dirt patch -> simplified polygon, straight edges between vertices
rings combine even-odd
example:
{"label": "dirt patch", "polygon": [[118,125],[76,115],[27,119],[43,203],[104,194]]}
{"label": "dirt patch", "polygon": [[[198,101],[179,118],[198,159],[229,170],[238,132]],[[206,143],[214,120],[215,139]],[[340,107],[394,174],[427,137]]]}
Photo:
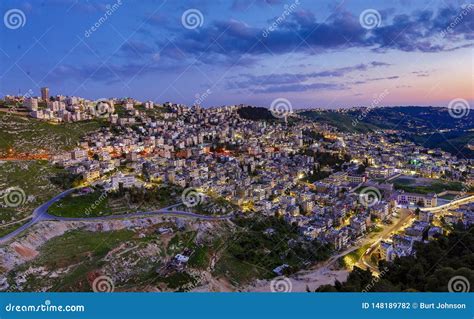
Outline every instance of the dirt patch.
{"label": "dirt patch", "polygon": [[13,243],[13,248],[20,256],[26,260],[30,260],[34,258],[38,255],[38,253],[35,249],[19,244],[15,243],[14,245]]}

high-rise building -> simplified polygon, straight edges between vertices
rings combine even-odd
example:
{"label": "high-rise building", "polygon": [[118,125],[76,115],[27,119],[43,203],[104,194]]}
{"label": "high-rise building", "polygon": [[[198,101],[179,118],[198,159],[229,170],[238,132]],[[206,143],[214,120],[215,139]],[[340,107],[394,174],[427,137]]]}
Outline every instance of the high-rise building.
{"label": "high-rise building", "polygon": [[41,88],[41,96],[43,101],[48,101],[49,99],[49,89],[48,87],[45,87]]}

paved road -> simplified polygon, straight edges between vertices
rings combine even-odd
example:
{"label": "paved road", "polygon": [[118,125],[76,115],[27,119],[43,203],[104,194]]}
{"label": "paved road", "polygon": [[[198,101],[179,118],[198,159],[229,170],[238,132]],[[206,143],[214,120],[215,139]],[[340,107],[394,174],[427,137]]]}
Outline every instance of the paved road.
{"label": "paved road", "polygon": [[470,195],[468,196],[451,201],[449,203],[442,205],[434,207],[430,207],[420,208],[421,211],[433,212],[437,212],[459,205],[474,202],[474,195]]}
{"label": "paved road", "polygon": [[36,208],[33,212],[31,220],[7,235],[0,237],[0,245],[14,238],[35,224],[41,221],[87,221],[94,222],[137,217],[164,215],[188,217],[206,220],[226,220],[232,217],[232,214],[221,216],[216,216],[202,215],[190,212],[178,210],[174,210],[172,209],[183,204],[176,204],[159,210],[147,212],[139,212],[127,214],[115,215],[111,215],[99,217],[74,218],[55,216],[48,214],[48,209],[51,205],[79,188],[72,188],[61,193]]}
{"label": "paved road", "polygon": [[397,232],[415,219],[415,217],[412,211],[404,209],[400,210],[400,219],[394,224],[386,228],[374,238],[370,239],[371,245],[364,253],[360,258],[356,264],[360,268],[364,269],[369,268],[375,275],[379,275],[379,269],[370,263],[370,257],[372,252],[376,249],[378,244],[383,240],[388,239],[392,234]]}

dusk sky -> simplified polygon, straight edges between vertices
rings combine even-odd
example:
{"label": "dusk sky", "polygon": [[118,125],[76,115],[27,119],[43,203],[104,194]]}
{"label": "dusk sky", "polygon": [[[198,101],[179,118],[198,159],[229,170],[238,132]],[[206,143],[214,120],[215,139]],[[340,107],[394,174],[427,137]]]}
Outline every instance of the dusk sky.
{"label": "dusk sky", "polygon": [[[329,108],[371,105],[377,96],[384,95],[381,105],[422,105],[445,106],[454,98],[467,99],[473,107],[474,41],[474,6],[465,1],[395,1],[221,0],[177,1],[143,0],[78,1],[74,0],[20,1],[2,0],[0,7],[4,19],[0,29],[0,95],[24,93],[30,90],[39,96],[40,87],[48,86],[52,95],[58,94],[80,96],[92,99],[115,97],[130,97],[162,103],[168,101],[190,105],[200,96],[203,106],[216,106],[242,103],[268,107],[275,98],[286,98],[296,107],[325,107]],[[17,9],[25,15],[19,26],[14,21],[7,22],[7,11]]]}

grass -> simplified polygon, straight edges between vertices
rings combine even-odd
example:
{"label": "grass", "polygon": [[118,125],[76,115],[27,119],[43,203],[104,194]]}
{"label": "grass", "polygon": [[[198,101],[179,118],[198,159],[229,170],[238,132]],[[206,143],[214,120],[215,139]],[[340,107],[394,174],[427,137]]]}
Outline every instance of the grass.
{"label": "grass", "polygon": [[430,179],[423,179],[423,185],[419,185],[419,179],[406,177],[399,177],[394,180],[394,188],[399,190],[403,190],[407,192],[414,193],[426,194],[431,193],[438,193],[449,190],[454,191],[460,191],[464,188],[461,182],[455,182],[442,180]]}
{"label": "grass", "polygon": [[[43,245],[40,250],[40,256],[33,261],[33,267],[45,266],[48,269],[52,270],[70,266],[74,268],[54,284],[51,291],[86,291],[87,279],[87,274],[99,268],[102,258],[106,256],[108,252],[124,242],[133,238],[134,232],[127,230],[118,230],[120,231],[102,232],[72,231],[67,233],[62,236],[54,238]],[[44,287],[44,282],[39,284]],[[30,284],[35,285],[34,281]]]}
{"label": "grass", "polygon": [[111,211],[108,202],[107,194],[100,191],[96,191],[91,193],[83,195],[79,195],[75,193],[69,195],[49,207],[48,213],[56,216],[67,217],[92,217],[110,215]]}
{"label": "grass", "polygon": [[[157,236],[138,238],[132,230],[123,229],[114,231],[102,232],[92,232],[80,230],[70,231],[59,237],[54,238],[48,241],[40,248],[38,257],[20,266],[14,271],[8,274],[9,282],[13,282],[14,276],[31,268],[44,267],[46,271],[51,272],[68,269],[65,273],[58,272],[59,277],[44,277],[35,275],[27,276],[27,282],[23,287],[25,291],[37,291],[48,286],[48,291],[91,291],[89,277],[94,273],[103,273],[111,275],[108,271],[110,263],[114,264],[122,260],[128,260],[133,265],[116,265],[116,272],[132,271],[132,276],[120,283],[121,289],[141,287],[151,284],[164,283],[170,289],[178,291],[186,290],[186,286],[195,284],[197,280],[194,276],[184,272],[177,272],[160,277],[156,272],[156,268],[163,260],[167,260],[174,255],[175,251],[171,251],[171,255],[166,254],[157,260],[151,262],[150,256],[141,256],[139,252],[135,255],[135,250],[128,251],[127,254],[110,254],[110,252],[125,243],[124,250],[128,247],[146,247],[152,237],[155,241]],[[196,254],[190,260],[190,268],[207,268],[207,247],[202,246],[196,247],[194,243],[196,232],[176,233],[169,244],[174,246],[177,251],[181,252],[185,248],[195,249]],[[116,288],[120,282],[116,282]]]}
{"label": "grass", "polygon": [[73,149],[77,144],[82,136],[96,130],[106,123],[102,120],[98,120],[70,123],[54,124],[26,117],[14,115],[10,115],[0,112],[0,129],[2,133],[0,137],[0,153],[5,153],[10,149],[18,153],[32,153],[44,151],[51,154],[61,151]]}
{"label": "grass", "polygon": [[251,281],[255,278],[260,277],[262,271],[252,264],[246,263],[228,254],[224,254],[219,260],[213,273],[213,275],[218,276],[225,277],[234,284],[238,285],[247,283]]}
{"label": "grass", "polygon": [[371,230],[372,233],[378,233],[382,231],[383,229],[382,227],[378,226],[374,226]]}
{"label": "grass", "polygon": [[[287,224],[284,220],[277,218],[240,218],[233,221],[240,228],[227,241],[222,257],[217,263],[216,270],[221,274],[229,276],[238,282],[248,279],[246,275],[242,277],[240,270],[243,268],[249,271],[249,278],[253,277],[257,274],[259,278],[271,278],[275,276],[273,269],[283,264],[287,264],[290,266],[287,270],[288,274],[304,267],[308,263],[324,260],[328,258],[330,253],[329,247],[320,243],[315,240],[302,242],[297,240],[299,236],[297,227]],[[275,235],[266,235],[265,230],[269,228],[275,229]]]}
{"label": "grass", "polygon": [[[0,224],[13,222],[24,218],[32,214],[33,209],[51,198],[61,192],[63,188],[52,183],[50,179],[65,171],[56,167],[45,161],[5,161],[0,163],[0,190],[4,190],[13,187],[20,188],[25,193],[23,204],[16,207],[4,208],[0,209]],[[15,230],[15,225],[8,229]],[[17,228],[21,225],[17,223]]]}
{"label": "grass", "polygon": [[102,232],[72,231],[67,233],[62,236],[54,238],[43,245],[40,250],[40,256],[36,262],[51,269],[53,269],[65,267],[86,261],[93,261],[102,258],[112,249],[124,241],[132,239],[134,232],[129,230],[118,230],[120,231]]}
{"label": "grass", "polygon": [[0,225],[0,237],[2,237],[12,232],[23,225],[30,221],[30,219],[29,219],[22,222],[20,222],[7,226],[1,227]]}
{"label": "grass", "polygon": [[202,269],[206,269],[208,266],[210,261],[209,250],[206,246],[200,246],[195,249],[188,262],[188,265],[193,268]]}
{"label": "grass", "polygon": [[[199,214],[206,215],[225,215],[229,213],[238,209],[238,207],[229,201],[224,198],[220,197],[208,197],[204,203],[201,203],[194,207],[185,209]],[[222,208],[222,212],[220,211]]]}
{"label": "grass", "polygon": [[165,277],[159,276],[154,278],[154,282],[162,282],[166,284],[169,289],[174,289],[180,291],[182,291],[182,287],[189,284],[193,284],[196,283],[196,279],[192,276],[189,274],[185,272],[177,272]]}
{"label": "grass", "polygon": [[123,230],[104,232],[94,232],[76,230],[65,233],[63,236],[56,237],[48,241],[40,248],[38,257],[20,266],[16,269],[8,274],[9,283],[12,283],[17,273],[26,271],[31,268],[36,269],[43,266],[47,271],[55,271],[61,269],[69,268],[68,272],[64,274],[59,273],[59,277],[46,277],[34,275],[26,275],[26,282],[24,287],[25,291],[37,291],[47,287],[49,291],[92,291],[87,279],[90,272],[97,271],[103,264],[103,258],[112,250],[124,242],[132,240],[134,236],[134,232],[129,230]]}
{"label": "grass", "polygon": [[407,186],[412,184],[415,183],[415,180],[411,178],[401,177],[397,178],[396,178],[394,182],[398,185]]}
{"label": "grass", "polygon": [[405,192],[414,193],[424,194],[433,193],[439,193],[447,190],[458,191],[462,191],[463,187],[462,183],[458,182],[443,182],[437,181],[430,184],[431,185],[412,186],[396,183],[394,184],[394,188],[398,190],[404,190]]}
{"label": "grass", "polygon": [[370,247],[370,244],[366,244],[355,250],[349,253],[342,257],[343,263],[345,267],[353,268],[351,267],[358,262],[358,261],[369,247]]}
{"label": "grass", "polygon": [[168,245],[167,250],[168,255],[174,255],[178,253],[181,253],[185,248],[194,249],[196,248],[194,241],[195,238],[197,233],[194,231],[188,231],[190,232],[179,233],[174,236],[170,241]]}
{"label": "grass", "polygon": [[446,195],[439,197],[439,198],[447,200],[451,200],[450,201],[455,199],[458,195],[452,194],[446,194]]}
{"label": "grass", "polygon": [[141,211],[149,211],[168,206],[175,203],[173,193],[175,189],[164,187],[158,187],[144,191],[141,189],[128,189],[128,190],[105,193],[101,190],[96,188],[94,192],[84,195],[78,196],[78,193],[71,194],[58,201],[51,206],[48,211],[50,214],[63,217],[80,218],[106,216]]}
{"label": "grass", "polygon": [[333,112],[307,111],[300,114],[305,116],[315,121],[320,122],[326,123],[336,127],[338,129],[343,132],[354,132],[365,133],[373,131],[379,129],[379,127],[375,125],[362,121],[357,122],[356,121],[357,125],[353,125],[353,121],[357,120],[357,116],[352,116],[348,114],[345,114]]}

